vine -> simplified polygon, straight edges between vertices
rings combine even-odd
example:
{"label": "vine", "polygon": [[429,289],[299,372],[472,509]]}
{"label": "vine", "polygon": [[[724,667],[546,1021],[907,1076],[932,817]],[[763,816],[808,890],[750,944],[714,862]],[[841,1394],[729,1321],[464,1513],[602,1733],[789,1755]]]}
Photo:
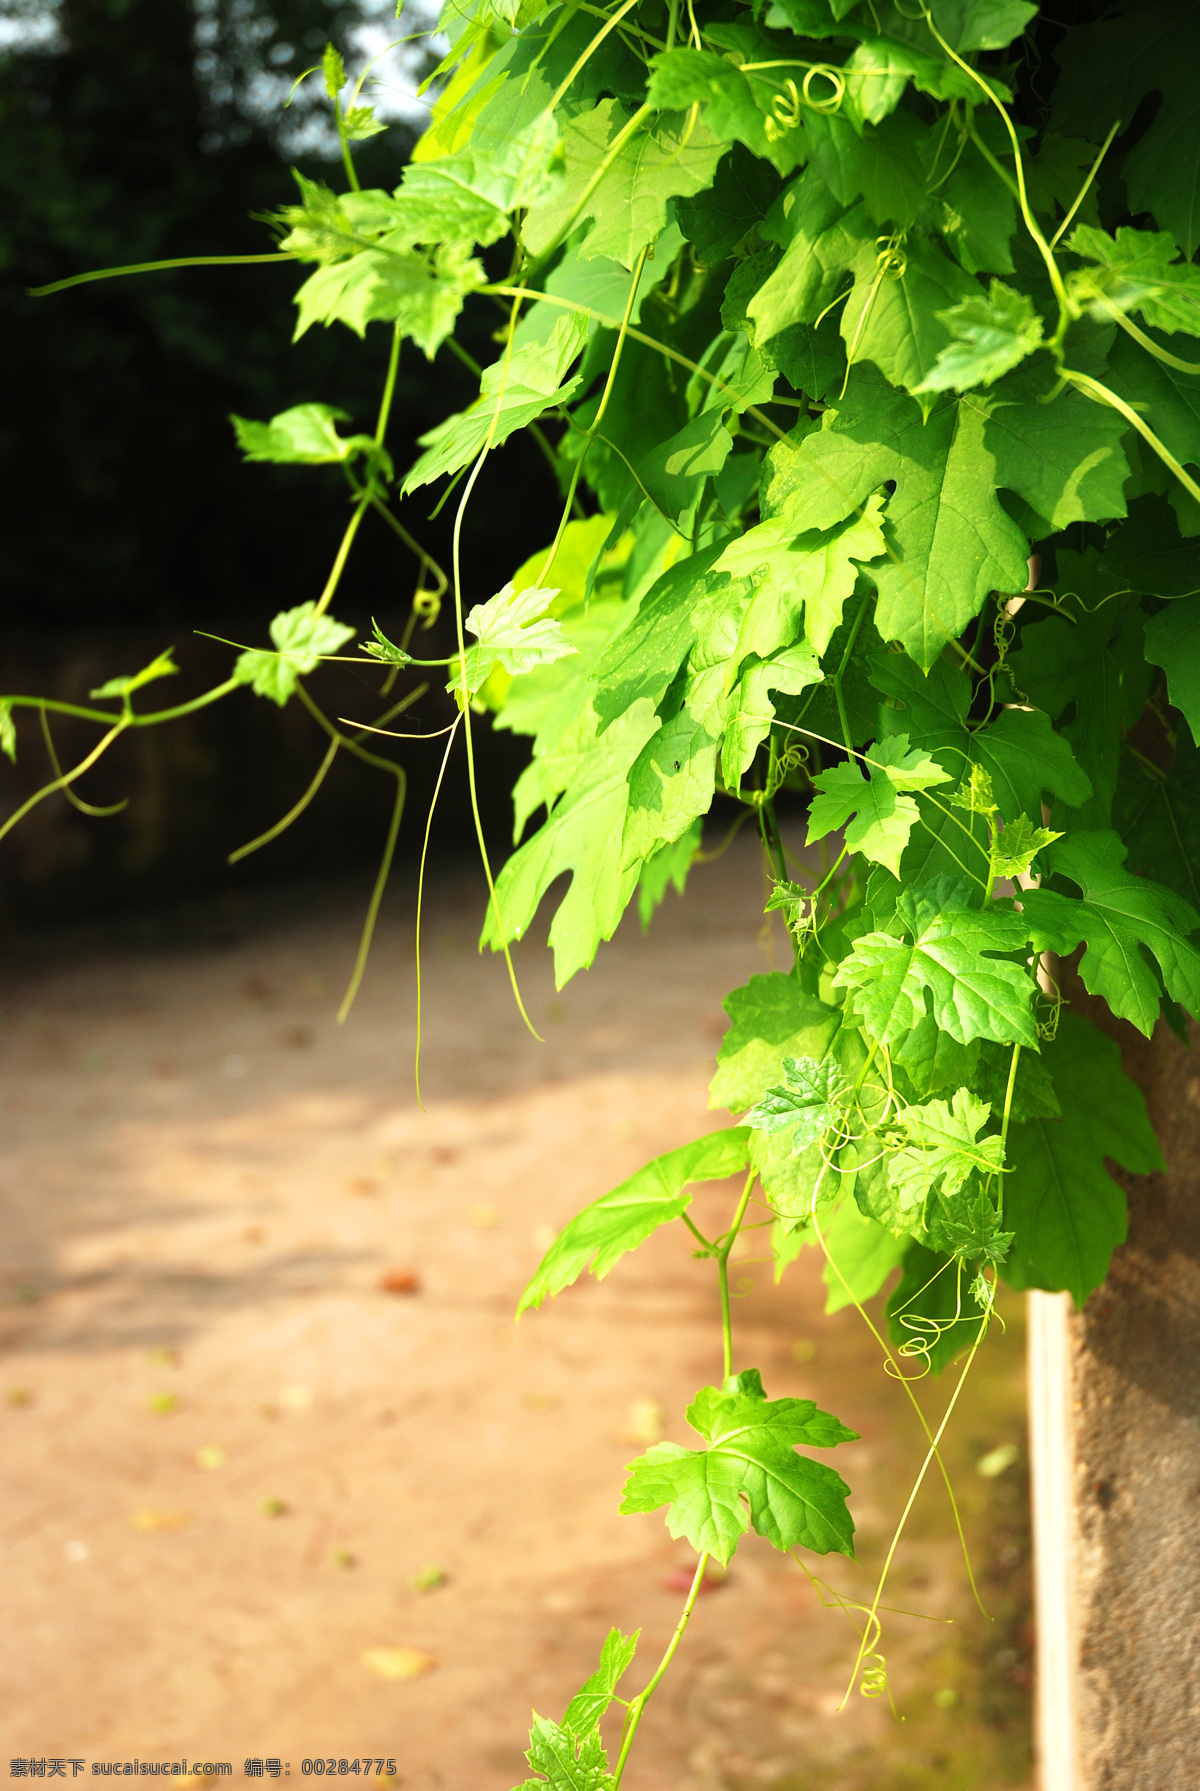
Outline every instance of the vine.
{"label": "vine", "polygon": [[[481,943],[509,955],[560,874],[572,874],[549,929],[559,986],[590,963],[636,896],[643,919],[753,818],[795,961],[730,993],[710,1102],[741,1119],[659,1158],[569,1221],[520,1300],[525,1313],[679,1219],[716,1272],[722,1374],[687,1409],[700,1448],[659,1442],[630,1466],[622,1510],[657,1511],[698,1553],[690,1591],[665,1654],[638,1694],[620,1694],[637,1642],[613,1629],[595,1672],[558,1721],[534,1717],[529,1786],[620,1786],[647,1706],[680,1647],[710,1559],[726,1565],[751,1528],[780,1551],[854,1554],[846,1482],[811,1455],[856,1435],[809,1400],[768,1398],[757,1369],[738,1366],[727,1265],[744,1225],[767,1226],[779,1275],[808,1246],[823,1253],[832,1304],[857,1308],[928,1445],[868,1603],[813,1585],[859,1627],[849,1689],[891,1696],[882,1641],[887,1580],[914,1503],[935,1462],[952,1496],[940,1444],[995,1315],[998,1285],[1069,1290],[1082,1305],[1125,1236],[1124,1200],[1103,1159],[1142,1174],[1162,1165],[1142,1100],[1109,1038],[1069,1005],[1049,966],[1072,957],[1085,990],[1144,1033],[1200,1013],[1196,740],[1200,735],[1200,364],[1175,343],[1200,336],[1193,180],[1169,145],[1176,88],[1200,48],[1181,10],[1174,72],[1137,59],[1137,8],[1059,30],[1028,0],[935,0],[910,11],[887,0],[662,1],[448,0],[433,121],[393,192],[361,189],[352,151],[378,124],[332,47],[321,66],[343,156],[344,191],[297,176],[300,200],[275,214],[276,250],[77,273],[52,285],[217,263],[308,264],[296,326],[392,327],[392,348],[373,432],[342,435],[334,408],[311,402],[234,428],[246,459],[342,468],[351,517],[319,593],[274,618],[269,649],[241,646],[228,679],[176,708],[139,709],[140,691],[177,671],[171,653],[92,692],[91,707],[15,693],[0,700],[0,747],[15,757],[17,711],[36,710],[52,775],[0,828],[59,792],[99,819],[75,786],[126,730],[163,724],[241,692],[303,705],[327,744],[309,786],[279,821],[232,856],[264,848],[305,811],[341,751],[396,782],[382,859],[341,1019],[360,984],[405,808],[405,768],[365,738],[446,739],[421,847],[417,913],[419,1094],[420,926],[433,811],[460,739],[490,903]],[[552,543],[520,569],[496,555],[491,600],[465,608],[462,521],[494,450],[520,428],[533,431],[563,500]],[[419,567],[409,613],[348,655],[383,678],[373,720],[331,720],[309,685],[353,636],[330,612],[365,518],[376,516]],[[403,342],[433,358],[446,344],[480,381],[478,401],[436,425],[399,481],[386,446]],[[493,877],[476,798],[474,729],[485,715],[533,742],[514,794],[516,850]],[[396,509],[431,485],[458,494],[447,573]],[[499,307],[498,359],[480,370],[452,334],[463,308]],[[742,1177],[726,1230],[708,1239],[688,1213],[693,1186]],[[406,732],[388,725],[421,703],[434,666],[457,708],[447,729]],[[98,741],[64,772],[50,730],[55,714],[97,727]],[[802,801],[821,874],[791,856],[778,807]],[[456,651],[432,662],[409,651],[449,600]],[[959,1380],[935,1426],[915,1386],[961,1358]],[[714,803],[736,810],[722,845],[705,852],[700,831]],[[614,1700],[626,1713],[611,1771],[599,1724]],[[1163,109],[1143,127],[1142,99],[1167,88]],[[479,257],[509,242],[503,278]],[[1043,97],[1048,44],[1062,72]],[[899,1271],[880,1320],[867,1308]]]}

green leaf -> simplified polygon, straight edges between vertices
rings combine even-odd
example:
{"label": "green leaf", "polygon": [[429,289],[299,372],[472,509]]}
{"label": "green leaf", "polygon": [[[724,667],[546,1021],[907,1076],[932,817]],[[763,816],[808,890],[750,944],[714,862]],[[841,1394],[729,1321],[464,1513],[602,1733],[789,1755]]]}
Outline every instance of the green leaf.
{"label": "green leaf", "polygon": [[674,844],[710,808],[713,796],[718,743],[685,707],[649,740],[628,773],[629,803],[621,845],[620,861],[622,869],[653,857],[662,846]]}
{"label": "green leaf", "polygon": [[789,1056],[782,1059],[784,1082],[772,1088],[742,1118],[747,1127],[769,1133],[786,1133],[792,1152],[797,1154],[836,1123],[849,1084],[838,1065],[830,1059],[794,1058]]}
{"label": "green leaf", "polygon": [[1146,96],[1155,97],[1155,111],[1121,169],[1131,213],[1151,212],[1159,224],[1171,232],[1189,258],[1200,243],[1200,196],[1195,175],[1200,157],[1200,113],[1196,109],[1193,73],[1200,55],[1200,24],[1192,7],[1168,4],[1136,4],[1117,17],[1069,30],[1055,54],[1064,68],[1054,92],[1053,122],[1056,129],[1100,145],[1113,123],[1132,120]]}
{"label": "green leaf", "polygon": [[823,180],[810,170],[786,189],[763,223],[763,234],[784,246],[783,259],[747,303],[747,316],[754,329],[755,344],[761,346],[795,323],[814,323],[839,292],[861,252],[874,242],[875,231],[863,205],[850,209],[839,203]]}
{"label": "green leaf", "polygon": [[344,463],[354,458],[357,453],[375,449],[373,438],[363,435],[347,438],[338,435],[334,422],[346,419],[346,412],[324,404],[311,403],[296,406],[264,423],[232,415],[230,420],[246,460],[290,464],[321,464]]}
{"label": "green leaf", "polygon": [[832,1314],[855,1302],[863,1303],[878,1293],[905,1253],[909,1241],[907,1237],[898,1236],[861,1212],[853,1199],[844,1199],[824,1224],[823,1233],[828,1259],[823,1270],[823,1279],[828,1290],[824,1312]]}
{"label": "green leaf", "polygon": [[740,1112],[754,1104],[781,1078],[785,1057],[823,1060],[842,1021],[839,1011],[805,992],[794,974],[772,972],[753,976],[746,985],[728,994],[723,1004],[731,1022],[717,1054],[718,1067],[710,1083],[709,1106]]}
{"label": "green leaf", "polygon": [[896,914],[907,938],[874,931],[856,939],[832,978],[833,986],[846,989],[854,1009],[880,1044],[894,1044],[924,1016],[926,991],[932,998],[932,1013],[938,1027],[962,1044],[978,1038],[1037,1047],[1031,1007],[1033,985],[1025,966],[1003,961],[992,954],[1020,949],[1030,935],[1029,918],[993,904],[985,913],[970,909],[963,898],[966,885],[947,884],[901,891]]}
{"label": "green leaf", "polygon": [[806,642],[781,651],[765,661],[752,663],[744,668],[735,690],[736,705],[727,724],[721,751],[722,778],[728,787],[736,789],[748,769],[761,742],[766,738],[777,712],[770,693],[797,695],[824,680],[823,670]]}
{"label": "green leaf", "polygon": [[[1110,354],[1105,382],[1141,415],[1169,451],[1184,464],[1196,461],[1200,436],[1200,376],[1171,367],[1120,331]],[[1195,345],[1188,338],[1157,338],[1166,351],[1186,360],[1196,361]]]}
{"label": "green leaf", "polygon": [[726,1381],[723,1389],[703,1388],[687,1411],[688,1421],[709,1444],[707,1450],[689,1451],[670,1443],[657,1444],[631,1466],[621,1507],[623,1513],[652,1511],[668,1504],[667,1529],[726,1564],[750,1526],[781,1551],[804,1545],[815,1552],[853,1555],[853,1522],[844,1504],[850,1490],[832,1469],[795,1453],[800,1443],[823,1448],[854,1439],[857,1434],[807,1400],[767,1400],[757,1370],[746,1370]]}
{"label": "green leaf", "polygon": [[477,644],[467,649],[462,672],[450,679],[447,689],[461,691],[464,674],[469,695],[477,693],[498,663],[513,677],[577,652],[556,620],[545,614],[559,590],[528,587],[516,594],[511,582],[485,604],[475,606],[466,614],[464,627],[477,637]]}
{"label": "green leaf", "polygon": [[[778,89],[760,77],[756,83],[731,61],[713,52],[681,47],[654,56],[646,98],[650,105],[664,110],[683,111],[694,105],[702,106],[705,125],[721,143],[741,142],[758,157],[775,161],[777,145],[767,133],[765,109]],[[797,165],[793,150],[781,165],[781,172],[789,172]],[[756,97],[756,88],[763,94],[763,107]]]}
{"label": "green leaf", "polygon": [[1021,35],[1039,10],[1033,0],[935,0],[931,8],[933,20],[939,31],[961,55],[976,51],[1004,49]]}
{"label": "green leaf", "polygon": [[1166,232],[1147,232],[1121,227],[1113,238],[1095,227],[1080,225],[1066,244],[1072,252],[1096,264],[1091,268],[1079,270],[1068,276],[1068,289],[1076,303],[1093,309],[1095,315],[1107,322],[1114,309],[1121,312],[1140,311],[1149,324],[1164,331],[1200,335],[1200,270],[1188,261],[1179,261],[1176,240]]}
{"label": "green leaf", "polygon": [[951,346],[942,350],[932,368],[916,391],[929,392],[951,389],[961,392],[973,387],[991,385],[1036,350],[1042,342],[1043,325],[1029,298],[993,278],[987,300],[978,294],[937,315],[956,339]]}
{"label": "green leaf", "polygon": [[[177,675],[180,668],[173,662],[173,648],[168,648],[140,671],[131,675],[114,677],[89,693],[90,697],[97,699],[120,697],[126,699],[135,691],[166,676]],[[15,748],[8,756],[15,758]]]}
{"label": "green leaf", "polygon": [[1005,826],[993,843],[990,858],[990,867],[993,878],[1016,879],[1029,871],[1037,855],[1063,835],[1043,827],[1035,828],[1026,814],[1020,814],[1016,821]]}
{"label": "green leaf", "polygon": [[597,738],[597,719],[590,703],[585,706],[570,737],[562,741],[568,752],[557,785],[566,792],[553,808],[541,828],[509,858],[496,881],[495,900],[490,904],[481,942],[495,949],[524,935],[546,892],[564,871],[573,871],[572,881],[551,923],[548,940],[555,954],[556,987],[561,988],[572,975],[592,962],[600,942],[612,935],[637,884],[638,866],[620,867],[620,848],[629,802],[628,771],[659,724],[650,701],[636,701],[618,721]]}
{"label": "green leaf", "polygon": [[658,704],[687,657],[696,639],[694,616],[698,600],[708,591],[707,575],[723,549],[719,543],[677,562],[658,578],[600,657],[595,667],[596,705],[602,731],[642,698]]}
{"label": "green leaf", "polygon": [[668,886],[673,886],[681,896],[684,892],[688,873],[702,842],[702,823],[698,818],[676,841],[662,847],[646,860],[640,871],[638,885],[638,903],[639,917],[643,931],[648,931],[653,915],[664,899]]}
{"label": "green leaf", "polygon": [[1124,754],[1113,813],[1114,825],[1130,850],[1130,868],[1154,876],[1200,911],[1200,750],[1186,730],[1177,732],[1172,769],[1166,778],[1129,754]]}
{"label": "green leaf", "polygon": [[1195,742],[1200,742],[1200,595],[1173,602],[1145,625],[1145,655],[1149,661],[1166,669],[1169,701],[1184,714]]}
{"label": "green leaf", "polygon": [[[966,143],[943,181],[931,160],[931,178],[940,180],[932,199],[931,214],[957,259],[969,273],[1012,273],[1014,265],[1010,246],[1017,227],[1017,209],[1014,194],[972,141]],[[937,154],[937,137],[933,137],[927,152],[931,157]],[[1089,164],[1095,153],[1089,146],[1083,144]]]}
{"label": "green leaf", "polygon": [[675,216],[684,236],[694,244],[703,263],[715,267],[727,258],[763,218],[779,190],[779,177],[772,168],[735,142],[732,151],[721,159],[711,186],[698,194],[675,199]]}
{"label": "green leaf", "polygon": [[974,1295],[971,1272],[958,1260],[913,1240],[903,1260],[901,1280],[885,1306],[890,1338],[908,1361],[926,1360],[932,1372],[939,1373],[979,1337],[984,1312]]}
{"label": "green leaf", "polygon": [[417,253],[397,254],[369,248],[349,259],[320,267],[298,290],[294,298],[299,312],[293,340],[299,340],[314,324],[340,321],[362,337],[369,321],[397,322],[430,359],[451,331],[466,296],[485,282],[485,269],[464,244],[441,244],[430,258]]}
{"label": "green leaf", "polygon": [[817,657],[825,653],[842,617],[843,606],[853,590],[861,565],[879,559],[886,552],[882,525],[882,496],[871,495],[860,514],[823,530],[798,530],[791,516],[803,501],[798,491],[778,512],[726,544],[713,570],[751,579],[755,590],[740,625],[734,660],[737,665],[752,653],[765,660],[779,648],[791,646],[800,636],[802,615],[804,637]]}
{"label": "green leaf", "polygon": [[[1057,718],[1074,708],[1061,730],[1092,786],[1092,800],[1085,805],[1062,791],[1062,799],[1081,812],[1077,818],[1086,826],[1108,825],[1116,782],[1120,733],[1142,710],[1146,669],[1142,653],[1142,622],[1139,613],[1117,597],[1093,608],[1091,603],[1071,604],[1065,613],[1024,628],[1018,650],[1010,656],[1009,665],[1014,683],[1023,698]],[[1058,549],[1060,587],[1089,595],[1089,577],[1096,563]]]}
{"label": "green leaf", "polygon": [[471,148],[433,160],[409,162],[398,186],[382,244],[395,251],[406,250],[418,243],[429,244],[466,237],[486,247],[508,232],[511,212],[553,199],[562,181],[558,126],[552,114],[545,113],[496,147],[481,152]]}
{"label": "green leaf", "polygon": [[1145,494],[1132,504],[1129,519],[1113,531],[1107,541],[1101,567],[1102,577],[1115,593],[1129,588],[1144,595],[1176,599],[1200,593],[1200,541],[1182,539],[1171,506],[1161,497]]}
{"label": "green leaf", "polygon": [[1200,1018],[1200,954],[1188,939],[1200,924],[1200,914],[1173,891],[1124,869],[1127,848],[1114,832],[1075,833],[1046,850],[1045,861],[1054,873],[1075,883],[1083,893],[1079,900],[1045,888],[1023,894],[1023,910],[1036,946],[1068,955],[1081,943],[1086,946],[1079,971],[1087,991],[1103,998],[1116,1016],[1129,1020],[1149,1038],[1159,1014],[1160,986],[1143,952],[1149,952],[1157,963],[1169,996]]}
{"label": "green leaf", "polygon": [[546,252],[564,228],[591,218],[594,224],[581,249],[585,256],[609,256],[631,269],[642,250],[654,241],[667,223],[669,200],[699,192],[709,185],[726,147],[702,124],[671,114],[638,129],[627,139],[609,166],[600,172],[616,138],[632,117],[615,98],[606,98],[592,111],[571,119],[562,132],[565,178],[559,197],[531,206],[522,229],[525,246],[536,257]]}
{"label": "green leaf", "polygon": [[1061,1118],[1038,1117],[1010,1126],[1008,1137],[1011,1171],[1005,1183],[1005,1219],[1015,1229],[1015,1241],[1003,1275],[1014,1288],[1069,1289],[1078,1308],[1104,1279],[1112,1252],[1126,1236],[1126,1195],[1103,1168],[1106,1157],[1139,1175],[1165,1168],[1139,1087],[1122,1072],[1118,1045],[1080,1017],[1063,1014],[1055,1040],[1043,1049],[1061,1109]]}
{"label": "green leaf", "polygon": [[900,858],[919,813],[908,792],[925,789],[949,781],[948,773],[932,759],[908,747],[908,736],[900,734],[878,742],[867,757],[869,776],[865,780],[855,761],[847,760],[813,778],[818,793],[810,806],[806,844],[811,844],[846,824],[852,814],[857,817],[845,831],[846,846],[885,866],[898,878]]}
{"label": "green leaf", "polygon": [[468,410],[450,417],[418,439],[426,451],[405,476],[401,489],[403,496],[444,474],[458,472],[477,456],[487,443],[497,447],[518,429],[536,420],[548,409],[566,402],[579,386],[578,377],[563,381],[567,368],[583,348],[587,324],[571,314],[556,323],[547,342],[518,347],[483,371],[480,398]]}
{"label": "green leaf", "polygon": [[926,421],[914,400],[889,388],[870,370],[854,369],[844,402],[825,413],[819,429],[771,449],[764,481],[764,513],[772,517],[794,496],[793,522],[822,529],[848,515],[885,481],[897,481],[886,512],[892,552],[872,574],[880,593],[875,624],[884,639],[898,639],[923,669],[932,666],[948,640],[958,637],[991,591],[1019,591],[1027,581],[1025,536],[1005,514],[996,497],[994,463],[984,443],[981,417],[965,399],[938,398]]}
{"label": "green leaf", "polygon": [[805,129],[812,169],[842,204],[851,204],[861,193],[867,218],[876,226],[889,222],[899,231],[913,224],[925,197],[925,175],[921,164],[922,126],[912,112],[896,112],[883,119],[877,127],[865,126],[860,132],[846,115],[807,111]]}
{"label": "green leaf", "polygon": [[855,286],[841,314],[841,331],[851,362],[872,361],[893,385],[921,392],[943,389],[954,381],[936,376],[935,369],[948,351],[952,355],[950,317],[963,317],[964,305],[988,310],[975,281],[933,244],[910,235],[893,270],[881,273],[878,248],[873,241],[863,244],[854,263]]}
{"label": "green leaf", "polygon": [[530,1733],[530,1746],[525,1756],[533,1769],[545,1777],[529,1780],[516,1791],[616,1791],[616,1781],[607,1768],[607,1758],[598,1730],[592,1729],[580,1740],[574,1732],[535,1714]]}
{"label": "green leaf", "polygon": [[563,1715],[562,1728],[577,1736],[585,1736],[595,1729],[611,1702],[618,1684],[634,1658],[641,1631],[636,1631],[627,1636],[614,1626],[609,1632],[602,1647],[599,1666],[572,1699]]}
{"label": "green leaf", "polygon": [[15,726],[13,720],[13,703],[11,698],[0,698],[0,750],[15,765],[17,756],[17,743]]}
{"label": "green leaf", "polygon": [[723,412],[717,408],[702,412],[640,462],[638,471],[644,490],[665,516],[678,523],[695,510],[708,478],[720,472],[733,446],[732,438],[723,423]]}
{"label": "green leaf", "polygon": [[573,1218],[548,1250],[517,1306],[517,1317],[573,1284],[586,1269],[603,1279],[623,1254],[638,1247],[661,1225],[681,1216],[691,1203],[691,1183],[723,1179],[746,1167],[748,1131],[743,1126],[719,1130],[654,1160]]}
{"label": "green leaf", "polygon": [[960,1193],[973,1177],[999,1175],[1004,1169],[1004,1150],[998,1134],[979,1139],[980,1130],[992,1117],[990,1104],[960,1087],[949,1104],[941,1100],[899,1110],[895,1122],[908,1140],[888,1161],[887,1174],[902,1214],[910,1214],[922,1223],[930,1195],[939,1194],[948,1201]]}
{"label": "green leaf", "polygon": [[978,408],[984,421],[983,440],[994,460],[996,484],[1018,494],[1056,531],[1073,522],[1104,520],[1125,514],[1126,503],[1123,488],[1130,469],[1120,442],[1128,426],[1115,409],[1091,400],[1072,387],[1062,390],[1048,402],[1056,377],[1044,358],[1007,376],[987,398],[978,393],[963,401]]}
{"label": "green leaf", "polygon": [[371,106],[360,106],[349,109],[343,116],[343,129],[348,141],[364,141],[387,130],[387,125],[376,117],[374,110]]}
{"label": "green leaf", "polygon": [[247,650],[242,652],[235,663],[232,676],[237,683],[249,683],[256,693],[284,706],[295,689],[298,678],[315,670],[322,657],[334,654],[354,633],[353,629],[337,622],[327,615],[317,614],[314,602],[308,602],[277,615],[270,624],[269,633],[277,651]]}

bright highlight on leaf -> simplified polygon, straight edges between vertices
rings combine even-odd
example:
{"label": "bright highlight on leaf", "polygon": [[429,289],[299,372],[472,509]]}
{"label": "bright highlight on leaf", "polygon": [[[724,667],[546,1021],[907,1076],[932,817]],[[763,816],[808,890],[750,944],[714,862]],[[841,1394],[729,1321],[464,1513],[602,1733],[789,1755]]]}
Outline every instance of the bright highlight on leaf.
{"label": "bright highlight on leaf", "polygon": [[586,1268],[602,1279],[622,1255],[645,1241],[659,1226],[681,1216],[691,1203],[690,1183],[722,1179],[746,1167],[748,1131],[743,1127],[734,1127],[708,1135],[651,1162],[625,1182],[583,1210],[565,1226],[546,1255],[518,1304],[518,1316],[572,1284]]}
{"label": "bright highlight on leaf", "polygon": [[970,297],[937,315],[956,339],[953,345],[941,351],[931,371],[914,391],[935,392],[951,389],[961,392],[977,386],[990,386],[1042,345],[1043,325],[1029,298],[997,280],[992,280],[988,298]]}
{"label": "bright highlight on leaf", "polygon": [[461,691],[464,680],[470,696],[481,688],[497,664],[514,677],[578,651],[567,639],[557,621],[544,614],[559,591],[529,587],[516,594],[511,583],[485,604],[473,607],[465,617],[465,627],[477,637],[477,645],[468,648],[460,673],[452,677],[447,689]]}

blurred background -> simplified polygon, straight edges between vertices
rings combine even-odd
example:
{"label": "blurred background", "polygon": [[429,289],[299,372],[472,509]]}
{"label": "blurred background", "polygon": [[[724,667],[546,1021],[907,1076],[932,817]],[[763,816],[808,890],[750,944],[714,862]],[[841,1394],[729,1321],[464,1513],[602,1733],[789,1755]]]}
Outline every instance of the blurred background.
{"label": "blurred background", "polygon": [[[748,836],[668,900],[646,936],[630,918],[590,973],[555,993],[541,918],[516,962],[540,1044],[519,1024],[501,963],[474,954],[484,903],[459,768],[444,791],[426,911],[423,1112],[415,1100],[414,848],[436,772],[435,748],[411,749],[409,813],[364,990],[346,1028],[333,1024],[391,808],[387,781],[340,760],[310,812],[273,846],[230,868],[227,853],[278,820],[309,782],[325,743],[296,703],[282,711],[244,691],[208,712],[126,739],[85,782],[88,802],[129,804],[103,821],[47,800],[0,847],[0,1394],[3,1742],[10,1756],[233,1761],[380,1756],[389,1790],[502,1791],[520,1779],[529,1705],[556,1716],[593,1664],[609,1623],[645,1629],[637,1682],[674,1627],[690,1568],[658,1519],[617,1516],[623,1462],[663,1435],[687,1443],[686,1400],[719,1372],[713,1275],[674,1234],[514,1329],[514,1302],[557,1226],[649,1158],[722,1121],[705,1104],[726,990],[787,958],[784,939],[763,926],[760,865]],[[72,699],[176,646],[179,701],[224,676],[230,651],[194,631],[262,645],[273,614],[316,596],[346,521],[337,471],[242,465],[228,421],[320,399],[367,425],[376,406],[387,332],[312,331],[294,347],[291,271],[211,268],[115,280],[32,301],[25,290],[96,266],[270,247],[260,215],[291,199],[290,167],[333,179],[336,153],[315,82],[287,93],[332,37],[353,72],[382,50],[373,97],[389,128],[357,151],[364,184],[393,186],[422,122],[428,43],[391,44],[432,22],[410,2],[398,24],[389,0],[0,0],[0,288],[6,400],[0,413],[0,688]],[[942,1490],[926,1486],[891,1583],[874,1698],[842,1704],[861,1616],[923,1449],[913,1418],[854,1312],[825,1317],[819,1265],[804,1257],[778,1286],[754,1233],[737,1261],[738,1349],[776,1395],[814,1397],[863,1434],[834,1458],[853,1487],[861,1556],[814,1587],[794,1563],[752,1540],[701,1601],[685,1649],[649,1714],[629,1791],[983,1791],[1028,1784],[1031,1660],[1021,1304],[1011,1298],[965,1393],[948,1449],[982,1604],[973,1602]],[[464,560],[469,601],[485,598],[553,534],[555,482],[536,449],[519,437],[497,455],[467,517]],[[336,605],[345,621],[400,631],[416,570],[367,524]],[[402,468],[422,431],[474,394],[458,360],[405,352],[389,445]],[[480,730],[483,819],[501,854],[521,742]],[[26,714],[15,767],[0,757],[0,813],[45,781],[46,747]],[[355,717],[367,689],[350,667],[322,672],[328,711]],[[449,525],[420,498],[403,515],[441,559]],[[468,344],[486,361],[496,319],[482,300],[467,315]],[[703,1191],[698,1216],[719,1227],[731,1190]],[[54,742],[65,759],[95,738],[63,722]],[[935,1415],[951,1384],[920,1389]]]}
{"label": "blurred background", "polygon": [[[290,168],[339,184],[338,148],[319,76],[288,92],[332,38],[353,74],[376,56],[369,95],[389,128],[355,150],[363,184],[393,187],[427,112],[415,89],[437,60],[428,39],[387,47],[431,27],[427,0],[411,0],[398,21],[391,0],[0,0],[0,324],[7,347],[0,435],[4,687],[76,700],[110,676],[135,670],[173,643],[183,672],[169,698],[180,702],[225,676],[231,653],[194,630],[261,645],[273,614],[318,595],[346,520],[346,489],[338,469],[244,467],[227,417],[264,418],[313,399],[343,408],[359,430],[374,421],[389,333],[375,324],[363,342],[339,326],[292,341],[296,271],[290,267],[197,268],[120,279],[31,300],[25,291],[88,269],[190,255],[267,253],[275,241],[261,217],[296,196]],[[82,792],[98,806],[129,797],[125,812],[100,826],[61,803],[47,804],[0,847],[0,916],[17,920],[100,913],[191,892],[247,889],[320,860],[345,866],[377,856],[391,809],[387,780],[340,762],[301,826],[230,871],[226,853],[274,822],[306,785],[325,747],[313,723],[246,694],[180,724],[119,743]],[[463,564],[471,600],[487,597],[554,532],[556,483],[539,451],[521,436],[499,451],[466,516]],[[345,621],[400,633],[417,568],[374,518],[363,528],[336,606]],[[389,443],[398,470],[412,463],[417,436],[476,393],[461,363],[444,347],[432,364],[406,346]],[[0,802],[24,798],[39,784],[47,760],[35,718],[24,716],[17,768],[0,761]],[[495,736],[483,763],[485,809],[503,835],[515,763],[512,736]],[[435,499],[421,492],[402,511],[410,530],[445,560],[452,512],[428,522]],[[464,340],[486,361],[498,318],[483,300],[467,311]],[[437,769],[432,750],[410,756],[411,816],[422,815]],[[447,849],[467,821],[465,783],[452,776],[441,809]],[[331,711],[359,714],[356,675],[325,674]],[[56,742],[65,754],[94,737],[60,722]],[[442,626],[422,639],[450,651]],[[401,860],[411,852],[415,823],[401,837]]]}

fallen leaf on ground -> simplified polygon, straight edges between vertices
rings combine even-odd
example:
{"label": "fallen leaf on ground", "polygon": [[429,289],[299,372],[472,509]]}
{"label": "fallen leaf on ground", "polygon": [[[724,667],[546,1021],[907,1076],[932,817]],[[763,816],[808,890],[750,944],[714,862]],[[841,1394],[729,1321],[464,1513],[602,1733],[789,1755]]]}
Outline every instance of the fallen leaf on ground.
{"label": "fallen leaf on ground", "polygon": [[444,1569],[436,1564],[430,1563],[412,1575],[409,1583],[413,1590],[424,1594],[445,1585],[448,1577]]}
{"label": "fallen leaf on ground", "polygon": [[185,1511],[171,1510],[150,1507],[133,1512],[130,1520],[134,1529],[143,1532],[168,1531],[184,1527],[191,1522],[191,1514]]}
{"label": "fallen leaf on ground", "polygon": [[227,1459],[227,1452],[223,1446],[216,1444],[210,1444],[198,1448],[195,1453],[194,1459],[197,1466],[206,1470],[212,1470],[224,1465]]}
{"label": "fallen leaf on ground", "polygon": [[148,1396],[147,1406],[150,1411],[157,1415],[169,1415],[177,1410],[179,1403],[178,1396],[171,1392],[158,1392]]}
{"label": "fallen leaf on ground", "polygon": [[363,1664],[380,1677],[395,1681],[408,1680],[419,1676],[432,1669],[436,1664],[432,1656],[418,1649],[410,1648],[377,1647],[364,1650],[361,1657]]}
{"label": "fallen leaf on ground", "polygon": [[421,1292],[421,1281],[419,1276],[414,1270],[392,1270],[384,1273],[381,1277],[379,1283],[380,1290],[385,1292],[405,1295]]}
{"label": "fallen leaf on ground", "polygon": [[260,1509],[265,1516],[272,1517],[279,1517],[286,1514],[289,1508],[287,1502],[277,1497],[266,1497],[260,1501]]}

